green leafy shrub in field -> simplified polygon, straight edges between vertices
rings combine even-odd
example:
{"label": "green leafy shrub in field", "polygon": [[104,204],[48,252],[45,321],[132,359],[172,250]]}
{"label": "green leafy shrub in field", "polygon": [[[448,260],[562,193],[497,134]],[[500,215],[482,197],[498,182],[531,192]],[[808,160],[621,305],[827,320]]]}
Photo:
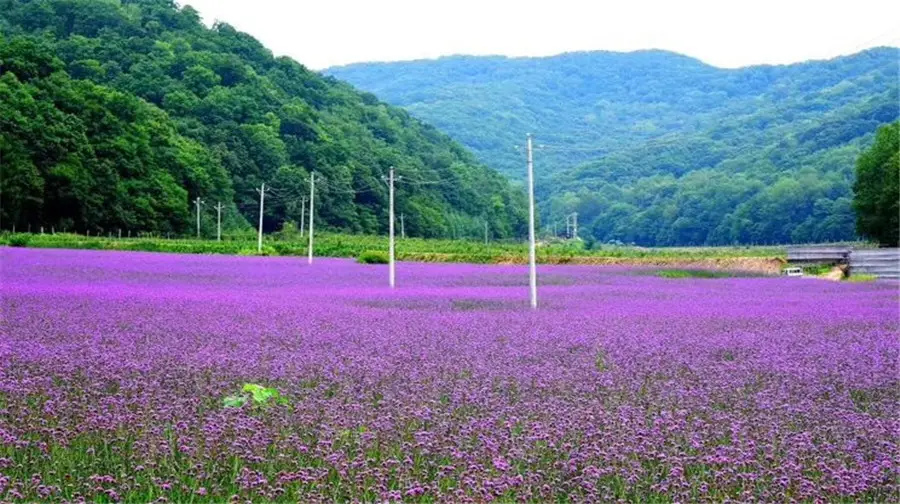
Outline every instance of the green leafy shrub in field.
{"label": "green leafy shrub in field", "polygon": [[303,237],[300,232],[298,224],[291,220],[287,220],[282,223],[281,229],[276,234],[277,238],[284,241],[300,241]]}
{"label": "green leafy shrub in field", "polygon": [[814,276],[823,275],[828,273],[832,270],[834,266],[827,264],[816,264],[812,265],[803,266],[802,268],[805,275],[810,275]]}
{"label": "green leafy shrub in field", "polygon": [[295,242],[274,242],[272,247],[278,255],[293,256],[300,256],[306,254],[307,247]]}
{"label": "green leafy shrub in field", "polygon": [[30,237],[26,234],[19,233],[11,235],[8,239],[8,245],[12,247],[26,247],[30,241]]}
{"label": "green leafy shrub in field", "polygon": [[238,255],[245,256],[275,256],[279,255],[276,249],[268,245],[264,245],[260,251],[255,248],[243,248],[238,251]]}
{"label": "green leafy shrub in field", "polygon": [[143,240],[139,241],[136,241],[128,245],[128,250],[133,250],[153,252],[157,252],[161,250],[159,242],[152,240]]}
{"label": "green leafy shrub in field", "polygon": [[363,264],[387,264],[389,260],[388,254],[380,251],[364,251],[357,257],[357,262]]}
{"label": "green leafy shrub in field", "polygon": [[280,393],[277,389],[270,387],[265,387],[257,384],[245,383],[240,394],[228,396],[223,399],[223,405],[227,408],[240,408],[250,400],[254,406],[265,406],[273,402],[277,404],[287,404],[288,402],[285,398],[281,397]]}
{"label": "green leafy shrub in field", "polygon": [[[173,239],[157,238],[108,239],[104,237],[57,233],[41,235],[25,235],[28,239],[28,247],[41,248],[97,249],[112,250],[139,250],[171,253],[256,255],[256,236],[236,234],[224,236],[222,241],[206,239],[184,238]],[[498,241],[487,244],[472,241],[408,238],[397,243],[397,257],[407,261],[527,264],[528,250],[526,243],[515,241]],[[537,261],[543,263],[556,263],[571,262],[575,257],[658,258],[695,259],[741,257],[785,257],[784,247],[719,247],[677,248],[603,247],[588,251],[562,245],[551,245],[537,249]],[[315,256],[357,258],[369,251],[388,251],[388,240],[386,236],[341,234],[324,231],[316,235]],[[308,239],[281,240],[271,236],[266,239],[263,255],[306,256]],[[8,244],[12,235],[0,235],[0,243]]]}

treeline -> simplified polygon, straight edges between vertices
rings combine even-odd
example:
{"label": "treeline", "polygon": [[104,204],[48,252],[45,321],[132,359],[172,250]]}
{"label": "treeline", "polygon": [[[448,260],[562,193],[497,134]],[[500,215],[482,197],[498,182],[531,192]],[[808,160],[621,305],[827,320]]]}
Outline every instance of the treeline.
{"label": "treeline", "polygon": [[853,205],[856,212],[856,227],[859,234],[871,240],[894,247],[900,246],[900,121],[879,129],[873,145],[862,154],[857,163]]}
{"label": "treeline", "polygon": [[454,57],[412,62],[356,64],[327,71],[371,92],[448,132],[489,163],[515,179],[524,177],[524,161],[510,146],[522,143],[523,132],[534,132],[538,149],[535,153],[539,206],[544,225],[562,232],[565,215],[579,212],[579,236],[592,241],[664,246],[842,241],[855,239],[852,185],[856,160],[880,126],[900,118],[897,72],[898,48],[877,48],[849,56],[791,65],[720,69],[685,56],[661,51],[571,53],[546,58]]}
{"label": "treeline", "polygon": [[397,212],[404,214],[407,235],[433,237],[478,233],[486,220],[494,238],[523,236],[527,217],[523,192],[437,130],[337,80],[320,76],[287,57],[275,57],[256,40],[222,22],[206,29],[195,10],[168,0],[32,0],[0,0],[0,219],[4,229],[45,226],[82,232],[108,232],[120,228],[153,233],[184,233],[193,228],[193,198],[205,199],[203,226],[213,225],[211,205],[224,203],[227,228],[241,228],[257,221],[259,185],[268,184],[264,229],[268,232],[300,219],[311,171],[322,177],[316,186],[316,218],[324,228],[354,233],[383,233],[387,226],[387,189],[381,178],[392,165],[405,179],[397,188]]}

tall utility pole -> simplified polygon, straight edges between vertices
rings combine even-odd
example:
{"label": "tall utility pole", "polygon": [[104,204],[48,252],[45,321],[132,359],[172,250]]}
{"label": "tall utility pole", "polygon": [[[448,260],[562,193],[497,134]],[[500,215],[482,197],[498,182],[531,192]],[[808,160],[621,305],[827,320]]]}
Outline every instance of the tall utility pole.
{"label": "tall utility pole", "polygon": [[400,216],[401,232],[401,239],[405,239],[406,238],[405,234],[405,230],[404,215],[402,212]]}
{"label": "tall utility pole", "polygon": [[309,208],[309,231],[308,254],[308,264],[312,264],[313,260],[313,244],[314,222],[314,206],[315,182],[316,174],[314,171],[310,173],[310,185]]}
{"label": "tall utility pole", "polygon": [[394,228],[394,169],[392,166],[389,171],[389,203],[390,207],[389,214],[389,232],[390,236],[389,251],[389,283],[391,288],[395,288],[395,265]]}
{"label": "tall utility pole", "polygon": [[197,236],[198,240],[201,236],[200,223],[200,208],[202,204],[205,204],[202,199],[198,196],[195,200],[196,212],[196,220]]}
{"label": "tall utility pole", "polygon": [[[389,190],[389,284],[391,288],[395,287],[395,229],[394,198],[394,185],[395,179],[393,165],[389,170],[389,175],[387,179]],[[399,177],[395,180],[402,180]]]}
{"label": "tall utility pole", "polygon": [[258,253],[262,253],[262,245],[263,225],[264,203],[264,199],[266,188],[264,183],[262,183],[260,188],[256,190],[260,195],[259,223],[258,228]]}
{"label": "tall utility pole", "polygon": [[485,245],[488,245],[488,223],[486,219],[484,222],[484,241]]}
{"label": "tall utility pole", "polygon": [[224,207],[222,203],[218,202],[216,206],[217,214],[217,241],[221,241],[221,221],[222,211]]}
{"label": "tall utility pole", "polygon": [[537,307],[537,286],[536,263],[535,223],[534,184],[532,144],[532,138],[530,132],[527,136],[527,169],[529,204],[529,264],[530,304],[533,309]]}
{"label": "tall utility pole", "polygon": [[305,227],[305,216],[307,197],[303,196],[301,199],[301,208],[300,231],[300,236],[304,235]]}

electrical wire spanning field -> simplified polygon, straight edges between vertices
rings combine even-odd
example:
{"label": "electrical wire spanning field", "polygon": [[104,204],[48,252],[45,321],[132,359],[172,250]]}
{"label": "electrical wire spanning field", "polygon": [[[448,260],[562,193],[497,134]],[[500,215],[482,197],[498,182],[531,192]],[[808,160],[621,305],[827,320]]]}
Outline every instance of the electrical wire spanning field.
{"label": "electrical wire spanning field", "polygon": [[527,270],[519,266],[399,264],[396,291],[388,291],[386,268],[327,258],[309,266],[301,259],[0,248],[3,304],[0,343],[0,501],[225,501],[231,499],[262,501],[592,501],[622,499],[633,501],[892,501],[898,490],[898,293],[896,284],[844,284],[784,278],[661,278],[640,270],[570,266],[540,267],[541,309],[528,309]]}

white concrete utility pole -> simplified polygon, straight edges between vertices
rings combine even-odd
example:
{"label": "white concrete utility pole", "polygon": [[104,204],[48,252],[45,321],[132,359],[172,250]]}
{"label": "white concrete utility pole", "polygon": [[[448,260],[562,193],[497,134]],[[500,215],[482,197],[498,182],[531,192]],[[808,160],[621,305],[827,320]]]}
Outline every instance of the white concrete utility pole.
{"label": "white concrete utility pole", "polygon": [[258,253],[261,253],[262,249],[263,222],[264,206],[264,199],[266,188],[263,182],[260,189],[256,189],[260,196],[259,222],[258,229]]}
{"label": "white concrete utility pole", "polygon": [[217,214],[217,241],[221,241],[221,221],[222,211],[224,207],[222,203],[218,202],[216,206]]}
{"label": "white concrete utility pole", "polygon": [[578,213],[574,212],[566,216],[566,234],[567,238],[572,239],[578,239],[578,228],[577,219]]}
{"label": "white concrete utility pole", "polygon": [[401,239],[405,239],[406,238],[405,234],[405,230],[404,215],[402,212],[400,216],[401,232]]}
{"label": "white concrete utility pole", "polygon": [[578,238],[578,214],[577,212],[573,212],[572,216],[573,238],[577,240]]}
{"label": "white concrete utility pole", "polygon": [[314,171],[310,173],[310,185],[309,208],[309,231],[308,254],[308,264],[312,264],[313,260],[313,247],[314,225],[314,205],[315,183],[316,174]]}
{"label": "white concrete utility pole", "polygon": [[301,208],[300,231],[300,236],[304,235],[305,229],[305,217],[307,197],[303,196],[301,199]]}
{"label": "white concrete utility pole", "polygon": [[394,182],[402,179],[402,176],[395,179],[394,172],[394,167],[390,167],[389,171],[389,175],[387,179],[389,190],[389,284],[391,288],[395,288],[395,238],[394,223],[395,219],[394,208]]}
{"label": "white concrete utility pole", "polygon": [[527,170],[528,184],[529,206],[529,264],[530,304],[533,309],[537,307],[537,286],[536,263],[535,223],[534,184],[532,144],[532,137],[530,133],[527,136]]}
{"label": "white concrete utility pole", "polygon": [[485,220],[484,223],[484,239],[485,245],[488,245],[488,241],[489,237],[488,238],[489,226],[487,220]]}
{"label": "white concrete utility pole", "polygon": [[200,223],[200,209],[201,205],[205,204],[200,197],[196,197],[195,201],[196,211],[196,220],[197,236],[198,240],[201,236]]}

